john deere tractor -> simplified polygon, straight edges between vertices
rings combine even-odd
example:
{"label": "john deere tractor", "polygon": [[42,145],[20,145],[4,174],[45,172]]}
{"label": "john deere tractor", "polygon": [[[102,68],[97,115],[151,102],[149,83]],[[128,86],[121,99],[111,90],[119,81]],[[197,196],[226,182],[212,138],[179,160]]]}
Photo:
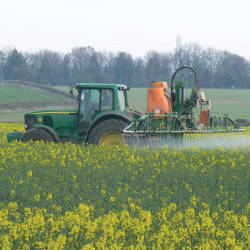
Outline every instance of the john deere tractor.
{"label": "john deere tractor", "polygon": [[8,140],[19,139],[24,142],[32,140],[34,141],[38,140],[60,142],[64,142],[69,141],[75,143],[80,143],[85,142],[93,144],[110,144],[115,145],[123,143],[123,138],[121,133],[124,128],[134,120],[139,118],[139,113],[131,111],[128,106],[128,97],[127,93],[128,89],[125,85],[117,84],[84,84],[80,83],[75,86],[78,94],[77,101],[77,108],[68,110],[64,109],[60,110],[42,110],[29,112],[24,115],[24,125],[27,132],[18,132],[18,131],[8,134]]}
{"label": "john deere tractor", "polygon": [[[78,92],[77,105],[77,109],[65,110],[45,110],[29,112],[24,115],[26,132],[13,132],[8,134],[9,141],[16,139],[20,139],[24,142],[31,140],[43,140],[45,141],[83,143],[84,142],[93,144],[118,145],[125,142],[131,145],[138,144],[143,145],[149,142],[152,144],[163,141],[163,144],[167,143],[173,139],[174,143],[182,141],[184,134],[193,133],[201,133],[205,134],[243,132],[238,123],[234,121],[227,115],[210,114],[210,102],[206,99],[205,95],[200,89],[197,73],[192,67],[184,66],[177,69],[174,73],[171,79],[171,84],[170,93],[168,93],[168,87],[166,82],[153,82],[153,86],[148,91],[147,113],[143,114],[129,109],[128,100],[128,89],[125,85],[117,84],[86,84],[80,83],[75,86]],[[175,81],[176,75],[183,70],[188,70],[192,72],[194,76],[194,84],[190,95],[185,97],[185,84],[182,82]],[[196,115],[194,111],[197,106],[200,114]]]}

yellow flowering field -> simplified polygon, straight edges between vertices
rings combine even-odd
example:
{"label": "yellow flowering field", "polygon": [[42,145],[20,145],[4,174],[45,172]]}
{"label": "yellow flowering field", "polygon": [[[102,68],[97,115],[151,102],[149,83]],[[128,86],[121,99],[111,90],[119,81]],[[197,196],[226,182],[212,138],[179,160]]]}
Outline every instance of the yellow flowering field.
{"label": "yellow flowering field", "polygon": [[[180,150],[167,148],[153,150],[148,148],[129,148],[88,146],[71,144],[37,143],[27,143],[15,142],[8,144],[1,136],[0,146],[0,249],[222,249],[249,249],[250,244],[249,229],[249,218],[250,148],[218,148],[212,149],[190,148]],[[10,131],[21,128],[21,124],[0,123],[0,129]]]}

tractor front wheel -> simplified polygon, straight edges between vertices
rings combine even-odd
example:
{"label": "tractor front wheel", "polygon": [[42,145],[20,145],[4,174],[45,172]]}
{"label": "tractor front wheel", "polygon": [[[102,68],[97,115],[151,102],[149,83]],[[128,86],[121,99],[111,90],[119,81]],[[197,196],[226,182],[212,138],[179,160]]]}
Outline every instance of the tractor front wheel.
{"label": "tractor front wheel", "polygon": [[22,143],[23,142],[34,141],[55,141],[52,135],[49,134],[49,133],[42,129],[35,128],[26,131],[21,138]]}
{"label": "tractor front wheel", "polygon": [[90,133],[88,140],[88,142],[92,144],[103,145],[119,145],[121,146],[125,144],[124,139],[122,135],[122,131],[125,127],[127,123],[125,121],[117,119],[109,119],[111,120],[106,120],[98,124],[94,127]]}

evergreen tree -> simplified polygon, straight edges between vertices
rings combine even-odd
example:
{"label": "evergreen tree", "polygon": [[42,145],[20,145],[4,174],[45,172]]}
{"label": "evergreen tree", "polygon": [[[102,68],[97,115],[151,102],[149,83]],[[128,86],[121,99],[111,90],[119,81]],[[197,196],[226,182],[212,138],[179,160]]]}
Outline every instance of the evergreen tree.
{"label": "evergreen tree", "polygon": [[4,67],[6,63],[6,54],[2,51],[0,51],[0,81],[4,80]]}
{"label": "evergreen tree", "polygon": [[8,55],[6,64],[4,68],[4,78],[10,80],[8,79],[15,80],[20,79],[24,80],[26,77],[25,72],[27,67],[26,62],[24,58],[21,53],[18,52],[17,49],[15,49]]}

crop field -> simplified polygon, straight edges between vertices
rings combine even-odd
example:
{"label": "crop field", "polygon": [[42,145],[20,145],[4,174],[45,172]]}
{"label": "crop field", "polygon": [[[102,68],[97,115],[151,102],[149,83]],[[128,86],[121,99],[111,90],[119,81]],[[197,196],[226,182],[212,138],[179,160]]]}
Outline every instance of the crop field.
{"label": "crop field", "polygon": [[38,91],[22,87],[23,86],[15,86],[9,85],[11,86],[5,85],[0,85],[0,93],[1,98],[0,99],[0,103],[20,102],[41,101],[49,101],[53,100],[53,96],[46,95],[39,92]]}
{"label": "crop field", "polygon": [[[25,144],[18,142],[8,143],[3,135],[0,140],[0,249],[153,249],[249,249],[250,242],[249,231],[249,213],[250,147],[204,149],[195,147],[174,149],[167,147],[161,149],[118,147],[100,147],[87,145],[43,143],[33,142]],[[0,123],[0,129],[10,131],[22,129],[22,124],[10,123]],[[250,136],[250,129],[246,128],[245,136]]]}
{"label": "crop field", "polygon": [[52,105],[52,106],[57,105],[64,105],[65,101],[65,98],[54,94],[54,93],[42,90],[35,89],[27,86],[21,86],[10,84],[6,84],[0,83],[0,121],[23,121],[23,116],[24,112],[36,109],[39,107],[44,107]]}

